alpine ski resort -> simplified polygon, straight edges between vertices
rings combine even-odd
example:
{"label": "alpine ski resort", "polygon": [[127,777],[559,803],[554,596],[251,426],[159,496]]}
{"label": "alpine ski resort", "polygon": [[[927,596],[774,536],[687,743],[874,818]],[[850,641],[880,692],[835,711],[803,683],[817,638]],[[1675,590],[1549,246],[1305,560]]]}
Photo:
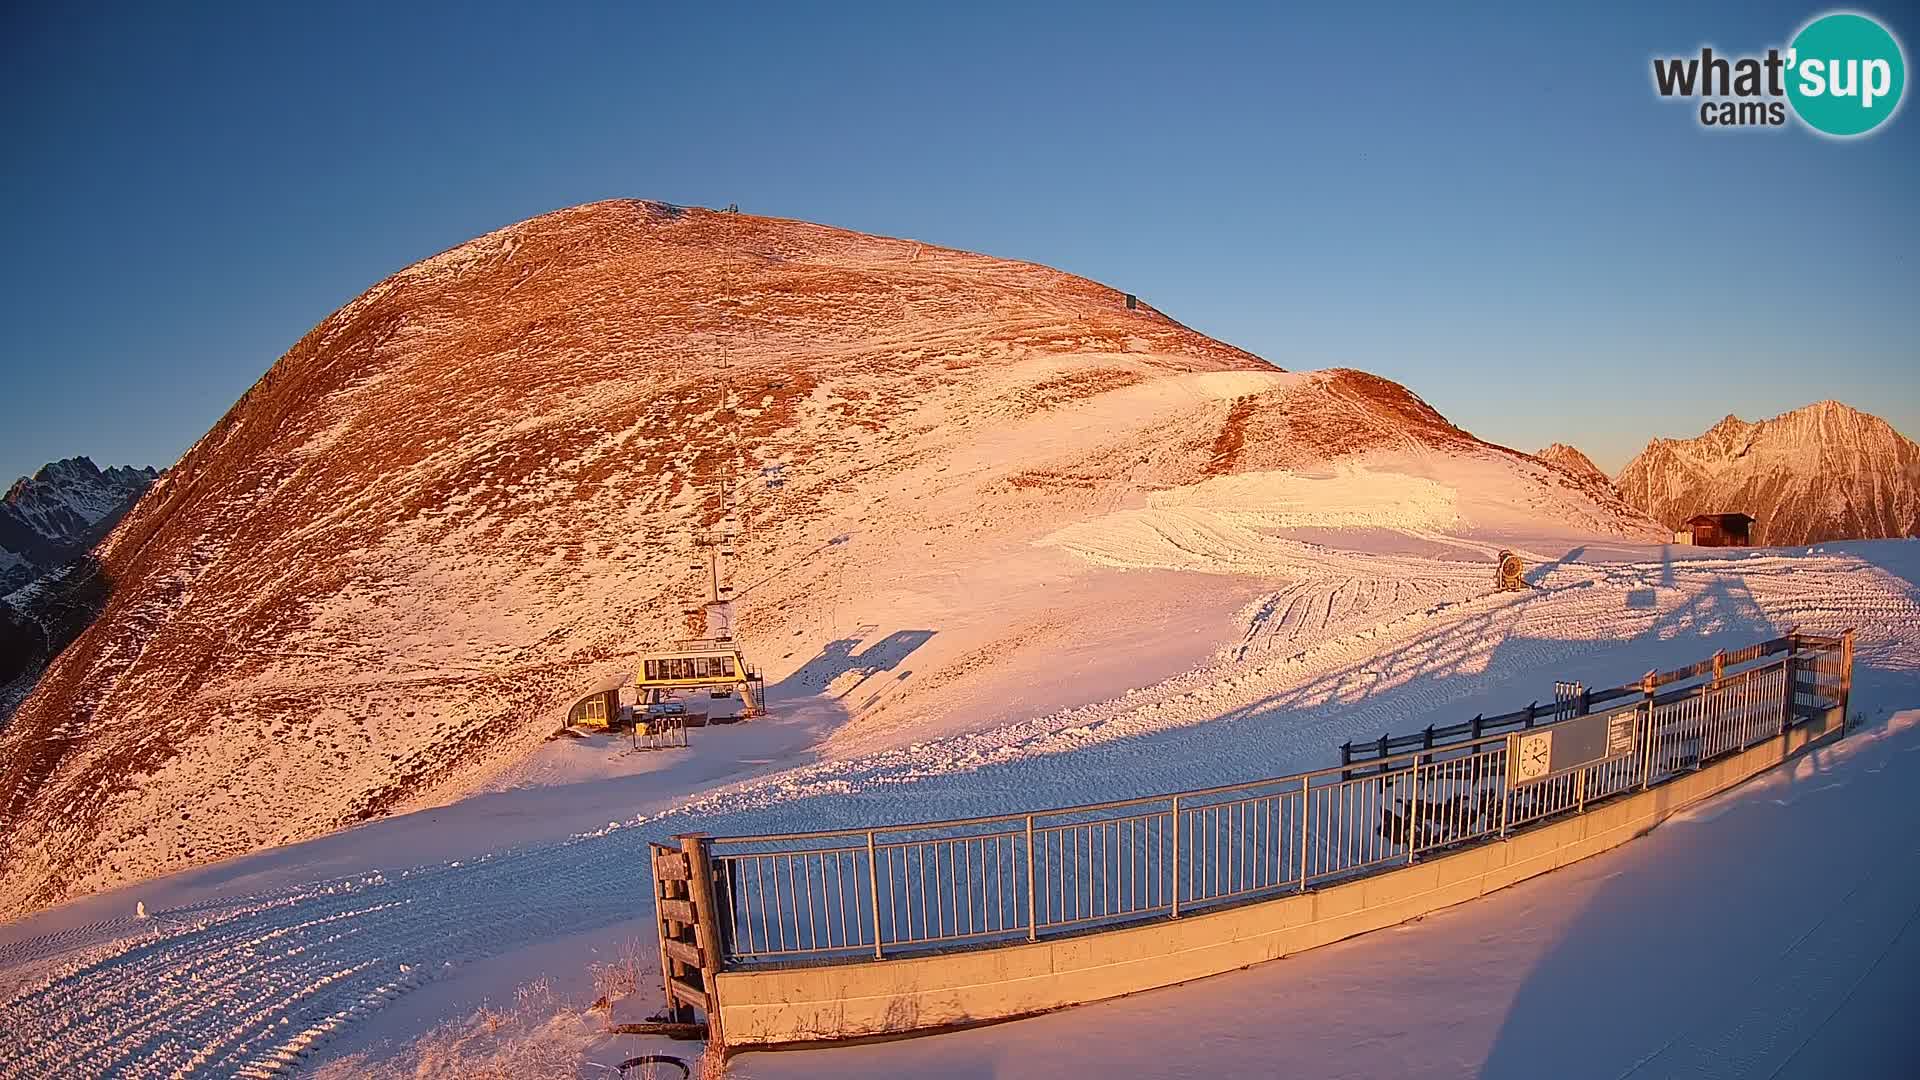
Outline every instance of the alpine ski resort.
{"label": "alpine ski resort", "polygon": [[[954,1029],[1174,985],[1418,918],[1613,848],[1743,780],[1838,752],[1848,738],[1904,740],[1914,661],[1915,555],[1905,541],[1766,551],[1681,547],[1599,478],[1474,439],[1396,384],[1349,370],[1286,374],[1099,286],[1042,268],[738,213],[619,201],[560,212],[494,233],[396,275],[319,326],[144,498],[99,549],[116,591],[9,720],[5,1062],[11,1075],[277,1075],[336,1060],[344,1074],[403,995],[455,1010],[476,985],[508,998],[530,951],[630,948],[631,975],[577,1053],[606,1065],[631,1045],[696,1035],[708,1053]],[[550,403],[539,421],[495,409],[503,394]]]}
{"label": "alpine ski resort", "polygon": [[[1816,1078],[1920,1076],[1920,1038],[1909,1018],[1920,931],[1920,480],[1910,288],[1907,218],[1880,212],[1912,167],[1912,121],[1857,137],[1674,130],[1644,66],[1721,31],[1680,15],[1547,13],[1592,132],[1566,132],[1459,74],[1448,137],[1357,94],[1364,134],[1309,114],[1329,93],[1261,58],[1321,64],[1301,42],[1371,38],[1385,63],[1431,55],[1393,19],[1248,11],[1194,39],[1205,16],[887,11],[854,35],[826,11],[648,22],[642,72],[631,11],[443,18],[255,13],[228,26],[189,5],[176,25],[32,9],[17,29],[76,68],[19,67],[0,115],[30,157],[21,202],[72,236],[22,221],[4,345],[61,361],[10,375],[0,452],[21,463],[0,521],[0,1080],[423,1080],[1179,1077]],[[1834,197],[1783,211],[1793,228],[1841,246],[1847,281],[1749,282],[1761,304],[1622,251],[1719,236],[1697,197],[1619,170],[1655,156],[1760,178],[1824,169]],[[1480,62],[1537,48],[1539,28],[1452,29],[1408,11],[1423,44]],[[121,177],[135,161],[179,213],[95,198],[38,175]],[[72,318],[53,287],[85,270],[111,318]],[[163,271],[50,253],[79,237],[122,260],[136,243]],[[1776,127],[1818,127],[1819,110],[1782,90]],[[337,153],[291,135],[319,121],[356,131]],[[168,61],[150,102],[116,69]],[[1789,31],[1728,8],[1745,41]],[[953,89],[986,56],[1006,71]],[[1433,91],[1392,75],[1396,101]]]}

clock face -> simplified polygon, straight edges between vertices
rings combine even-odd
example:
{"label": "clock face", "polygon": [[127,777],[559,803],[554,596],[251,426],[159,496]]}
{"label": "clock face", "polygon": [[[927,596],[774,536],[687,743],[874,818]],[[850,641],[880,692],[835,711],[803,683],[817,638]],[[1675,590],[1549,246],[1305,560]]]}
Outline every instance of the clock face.
{"label": "clock face", "polygon": [[1537,779],[1547,774],[1551,757],[1552,731],[1543,731],[1520,736],[1517,746],[1516,777],[1523,781]]}

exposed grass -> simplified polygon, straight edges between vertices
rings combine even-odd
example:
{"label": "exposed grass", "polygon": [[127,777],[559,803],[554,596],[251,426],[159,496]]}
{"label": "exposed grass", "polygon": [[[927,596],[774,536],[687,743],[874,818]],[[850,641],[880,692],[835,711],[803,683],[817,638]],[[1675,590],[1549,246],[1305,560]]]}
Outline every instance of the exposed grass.
{"label": "exposed grass", "polygon": [[643,978],[650,970],[649,955],[640,939],[631,939],[625,943],[613,961],[590,964],[590,972],[596,997],[595,1008],[611,1008],[611,1003],[636,992],[639,988]]}
{"label": "exposed grass", "polygon": [[[615,1065],[629,1055],[619,1037],[606,1034],[606,1015],[613,1002],[636,991],[652,973],[647,944],[635,939],[625,944],[613,960],[590,966],[595,1002],[585,1006],[562,997],[545,978],[519,988],[510,1007],[484,1006],[464,1019],[441,1025],[398,1050],[380,1055],[360,1054],[325,1064],[308,1075],[318,1080],[620,1080]],[[688,1043],[684,1050],[668,1051],[688,1059],[697,1080],[719,1080],[727,1074],[724,1064]],[[642,1065],[627,1074],[625,1080],[680,1080],[680,1069],[667,1065]]]}

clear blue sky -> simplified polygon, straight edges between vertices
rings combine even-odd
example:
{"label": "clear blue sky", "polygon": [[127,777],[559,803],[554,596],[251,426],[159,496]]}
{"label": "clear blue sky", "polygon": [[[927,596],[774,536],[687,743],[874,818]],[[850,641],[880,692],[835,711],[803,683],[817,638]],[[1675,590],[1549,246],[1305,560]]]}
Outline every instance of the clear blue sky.
{"label": "clear blue sky", "polygon": [[[1837,143],[1800,130],[1707,134],[1687,106],[1654,99],[1650,56],[1780,46],[1818,7],[1796,4],[1505,6],[1455,16],[1430,5],[1063,7],[1040,15],[1021,5],[607,5],[242,4],[232,7],[11,4],[0,17],[0,197],[5,225],[0,274],[0,479],[77,452],[104,463],[170,463],[305,330],[392,270],[495,227],[563,205],[620,195],[743,208],[1047,263],[1138,293],[1185,322],[1292,369],[1352,365],[1402,381],[1475,434],[1529,450],[1561,438],[1615,469],[1651,435],[1695,435],[1728,411],[1758,419],[1828,396],[1872,410],[1920,436],[1920,116],[1912,102],[1875,138]],[[1876,10],[1916,53],[1920,14],[1907,4]]]}

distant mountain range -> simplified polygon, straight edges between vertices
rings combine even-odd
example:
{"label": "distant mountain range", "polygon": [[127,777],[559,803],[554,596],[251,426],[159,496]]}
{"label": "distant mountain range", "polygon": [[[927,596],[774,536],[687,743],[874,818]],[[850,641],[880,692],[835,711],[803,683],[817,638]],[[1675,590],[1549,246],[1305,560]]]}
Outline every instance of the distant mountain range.
{"label": "distant mountain range", "polygon": [[1753,540],[1758,545],[1791,546],[1843,539],[1891,538],[1920,535],[1920,447],[1881,419],[1835,401],[1822,401],[1768,420],[1749,422],[1730,415],[1695,439],[1654,439],[1617,477],[1616,484],[1627,501],[1674,530],[1699,513],[1739,512],[1754,516]]}
{"label": "distant mountain range", "polygon": [[51,462],[31,476],[18,479],[0,502],[0,597],[79,556],[102,538],[160,475],[153,467],[114,466],[102,471],[86,456]]}

